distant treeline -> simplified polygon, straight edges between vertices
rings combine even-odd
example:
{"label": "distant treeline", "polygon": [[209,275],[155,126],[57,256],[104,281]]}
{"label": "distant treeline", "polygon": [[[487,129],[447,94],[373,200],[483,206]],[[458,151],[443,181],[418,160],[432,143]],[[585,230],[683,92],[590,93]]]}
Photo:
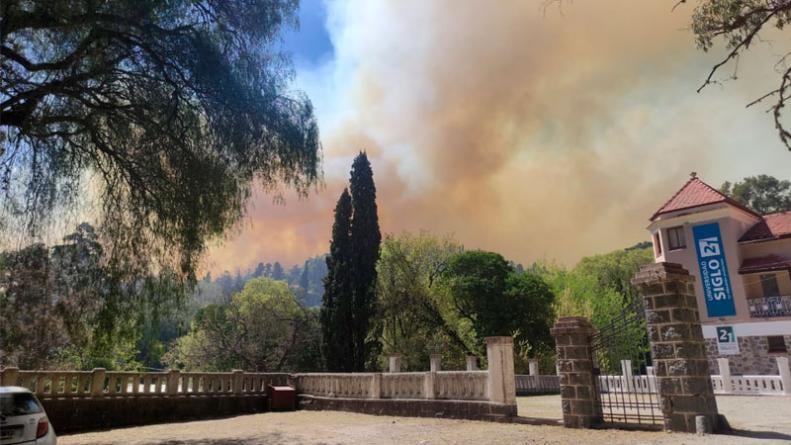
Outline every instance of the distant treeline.
{"label": "distant treeline", "polygon": [[198,307],[229,302],[233,295],[240,292],[248,281],[254,278],[270,278],[274,280],[287,282],[290,288],[297,296],[301,304],[307,307],[320,307],[324,290],[323,281],[327,273],[326,255],[320,255],[308,259],[301,265],[296,265],[287,270],[284,269],[280,262],[259,262],[256,267],[250,269],[244,273],[238,271],[232,275],[228,270],[215,278],[209,272],[198,282],[193,294],[192,300]]}

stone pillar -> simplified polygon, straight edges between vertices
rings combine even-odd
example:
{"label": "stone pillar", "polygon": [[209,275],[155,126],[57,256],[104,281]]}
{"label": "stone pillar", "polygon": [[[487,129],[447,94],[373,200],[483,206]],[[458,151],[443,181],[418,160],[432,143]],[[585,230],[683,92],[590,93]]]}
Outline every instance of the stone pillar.
{"label": "stone pillar", "polygon": [[723,385],[723,390],[725,394],[732,394],[732,386],[731,373],[729,365],[729,360],[726,358],[718,358],[717,361],[719,369],[719,373],[721,377]]}
{"label": "stone pillar", "polygon": [[397,353],[389,354],[389,373],[397,373],[401,372],[401,362],[402,354]]}
{"label": "stone pillar", "polygon": [[557,365],[561,394],[564,426],[571,428],[590,428],[600,417],[597,412],[596,393],[592,359],[591,338],[595,331],[590,322],[585,317],[561,317],[551,331],[556,343],[557,355]]}
{"label": "stone pillar", "polygon": [[513,339],[509,336],[499,336],[497,337],[486,337],[488,369],[488,392],[490,402],[511,405],[516,405],[515,382],[513,352]]}
{"label": "stone pillar", "polygon": [[696,416],[703,416],[711,429],[715,432],[719,426],[718,412],[712,385],[693,284],[694,278],[679,264],[662,262],[642,267],[632,281],[643,295],[648,331],[665,427],[667,430],[694,433],[696,429]]}
{"label": "stone pillar", "polygon": [[478,370],[477,359],[478,361],[477,356],[473,355],[467,355],[466,358],[466,370],[469,371],[474,371]]}
{"label": "stone pillar", "polygon": [[0,373],[0,386],[16,386],[18,381],[18,377],[19,369],[16,367],[8,367],[3,369]]}
{"label": "stone pillar", "polygon": [[381,399],[381,395],[382,373],[376,373],[372,375],[370,393],[370,398],[375,399]]}
{"label": "stone pillar", "polygon": [[539,364],[537,359],[529,359],[528,362],[529,375],[534,376],[538,376],[539,374]]}
{"label": "stone pillar", "polygon": [[92,371],[91,396],[94,397],[101,397],[104,395],[105,373],[106,372],[105,368],[94,368]]}
{"label": "stone pillar", "polygon": [[431,354],[430,357],[430,371],[433,372],[439,372],[441,369],[441,354]]}
{"label": "stone pillar", "polygon": [[776,360],[780,377],[783,385],[784,390],[784,394],[791,395],[791,370],[789,367],[789,359],[786,357],[776,357]]}
{"label": "stone pillar", "polygon": [[180,370],[169,370],[167,378],[167,395],[175,395],[179,393],[180,374]]}

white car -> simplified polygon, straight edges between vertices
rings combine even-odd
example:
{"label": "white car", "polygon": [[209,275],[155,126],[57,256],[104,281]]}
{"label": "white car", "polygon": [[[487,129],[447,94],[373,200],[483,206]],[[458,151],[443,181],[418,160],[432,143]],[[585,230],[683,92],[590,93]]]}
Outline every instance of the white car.
{"label": "white car", "polygon": [[28,389],[21,387],[8,386],[0,388],[0,445],[56,445],[57,441],[54,429],[50,423],[42,405],[35,396]]}

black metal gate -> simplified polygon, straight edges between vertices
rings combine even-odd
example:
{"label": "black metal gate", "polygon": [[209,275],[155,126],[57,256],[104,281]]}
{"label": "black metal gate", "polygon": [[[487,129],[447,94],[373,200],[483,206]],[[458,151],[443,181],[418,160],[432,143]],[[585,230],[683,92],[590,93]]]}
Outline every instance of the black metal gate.
{"label": "black metal gate", "polygon": [[629,427],[652,429],[659,429],[663,422],[655,376],[653,371],[644,310],[640,301],[636,301],[629,304],[592,338],[592,348],[596,395],[596,407],[598,416],[604,426]]}

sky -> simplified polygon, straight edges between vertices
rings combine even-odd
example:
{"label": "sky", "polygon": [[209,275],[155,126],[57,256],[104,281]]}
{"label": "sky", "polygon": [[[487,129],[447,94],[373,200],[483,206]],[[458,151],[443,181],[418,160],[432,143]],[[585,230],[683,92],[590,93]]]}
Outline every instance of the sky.
{"label": "sky", "polygon": [[307,93],[314,105],[323,144],[323,183],[304,199],[287,192],[284,205],[257,191],[239,228],[211,245],[204,268],[213,272],[246,270],[261,261],[293,265],[328,251],[334,204],[346,185],[353,156],[364,149],[371,160],[377,189],[380,223],[383,234],[424,231],[453,236],[468,248],[491,250],[523,265],[541,259],[572,265],[582,257],[623,248],[648,239],[647,219],[695,172],[712,186],[762,173],[791,180],[791,154],[779,143],[766,107],[745,108],[746,104],[774,87],[779,78],[773,67],[788,37],[768,32],[739,63],[738,79],[695,92],[724,51],[721,46],[707,53],[697,50],[689,26],[692,4],[671,10],[676,1],[577,0],[544,9],[545,0],[398,0],[301,0],[299,29],[286,32],[281,45],[292,55],[295,71],[293,88]]}

